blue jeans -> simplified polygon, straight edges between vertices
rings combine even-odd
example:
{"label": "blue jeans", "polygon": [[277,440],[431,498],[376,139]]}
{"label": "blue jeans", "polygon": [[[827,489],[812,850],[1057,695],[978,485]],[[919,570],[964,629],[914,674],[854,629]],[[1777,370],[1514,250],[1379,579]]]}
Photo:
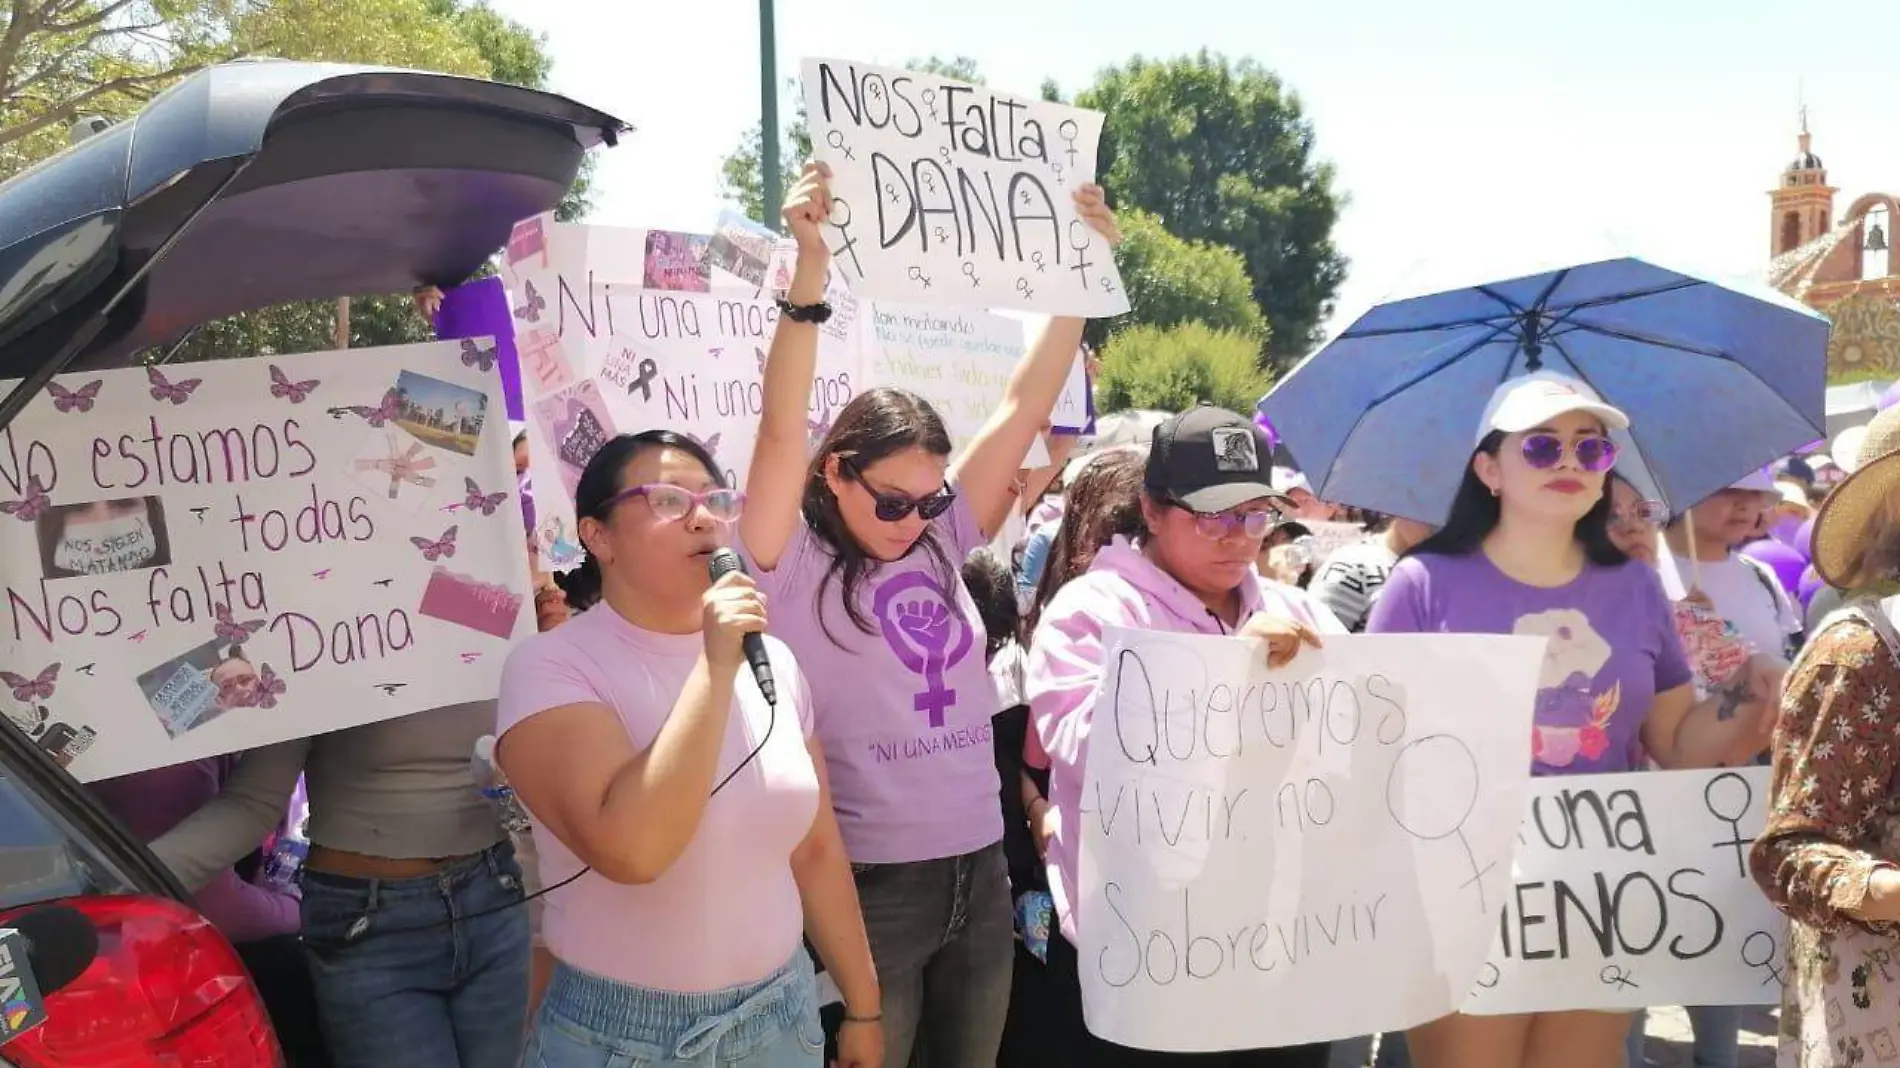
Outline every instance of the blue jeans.
{"label": "blue jeans", "polygon": [[[1738,1006],[1688,1006],[1686,1010],[1692,1024],[1693,1042],[1692,1062],[1695,1068],[1736,1068],[1739,1061],[1739,1036],[1742,1008]],[[1629,1068],[1642,1068],[1645,1062],[1643,1053],[1647,1012],[1639,1011],[1635,1015],[1629,1039]]]}
{"label": "blue jeans", "polygon": [[853,865],[856,885],[881,988],[886,1068],[906,1068],[914,1058],[932,1068],[995,1068],[1009,1006],[1015,951],[1013,908],[1001,842],[964,856],[908,863]]}
{"label": "blue jeans", "polygon": [[428,877],[391,880],[350,878],[306,869],[303,874],[302,918],[305,952],[326,1041],[334,1068],[516,1068],[526,1021],[530,940],[526,908],[522,908],[522,875],[506,840]]}
{"label": "blue jeans", "polygon": [[558,962],[529,1037],[521,1068],[620,1068],[674,1066],[708,1068],[820,1068],[824,1047],[811,961],[801,947],[784,967],[762,981],[705,993],[681,993],[646,988],[590,974]]}

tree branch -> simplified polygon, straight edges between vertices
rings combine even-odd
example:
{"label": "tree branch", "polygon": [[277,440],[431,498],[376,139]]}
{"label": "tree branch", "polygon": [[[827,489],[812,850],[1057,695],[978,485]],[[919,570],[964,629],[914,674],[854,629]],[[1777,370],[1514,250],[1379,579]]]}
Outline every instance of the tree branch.
{"label": "tree branch", "polygon": [[12,98],[49,79],[57,77],[67,72],[69,61],[83,54],[99,41],[123,32],[133,32],[154,28],[160,24],[153,24],[122,29],[98,29],[87,35],[85,40],[53,57],[36,72],[23,81],[0,89],[0,99]]}
{"label": "tree branch", "polygon": [[119,12],[133,5],[138,0],[114,0],[86,16],[69,23],[60,23],[46,22],[43,27],[47,32],[62,33],[76,32],[100,24]]}
{"label": "tree branch", "polygon": [[158,83],[182,77],[200,69],[200,65],[193,64],[147,75],[130,75],[112,79],[60,104],[34,119],[0,129],[0,147],[16,142],[49,126],[70,121],[88,104],[97,99],[119,93],[134,95]]}
{"label": "tree branch", "polygon": [[37,27],[41,13],[31,8],[30,0],[12,0],[10,18],[6,33],[0,39],[0,83],[8,80],[21,46],[27,35]]}

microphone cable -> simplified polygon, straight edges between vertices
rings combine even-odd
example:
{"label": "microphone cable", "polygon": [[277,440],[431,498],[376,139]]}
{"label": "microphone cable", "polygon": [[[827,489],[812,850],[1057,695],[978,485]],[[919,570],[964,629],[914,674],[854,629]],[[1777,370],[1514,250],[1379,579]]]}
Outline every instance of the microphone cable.
{"label": "microphone cable", "polygon": [[[571,884],[593,871],[591,865],[584,865],[580,870],[558,882],[503,905],[428,924],[372,932],[368,931],[369,915],[362,916],[354,922],[343,940],[346,945],[354,945],[373,938],[430,931],[495,915],[523,906]],[[708,803],[731,783],[746,767],[754,762],[770,739],[775,729],[778,705],[776,700],[767,697],[768,713],[767,729],[759,741],[729,773],[717,783],[708,795]]]}

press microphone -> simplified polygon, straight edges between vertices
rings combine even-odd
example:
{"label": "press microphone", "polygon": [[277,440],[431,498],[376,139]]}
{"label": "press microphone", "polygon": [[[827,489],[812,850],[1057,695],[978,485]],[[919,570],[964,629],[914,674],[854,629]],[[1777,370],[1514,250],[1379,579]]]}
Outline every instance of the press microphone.
{"label": "press microphone", "polygon": [[[769,705],[776,707],[776,687],[768,653],[761,634],[754,632],[742,636],[742,649],[759,689]],[[713,553],[709,561],[709,576],[714,583],[730,573],[747,573],[743,560],[732,549],[722,547]]]}
{"label": "press microphone", "polygon": [[0,1014],[0,1046],[45,1021],[44,999],[77,979],[96,959],[99,943],[97,930],[85,916],[69,906],[51,905],[33,909],[9,920],[0,929],[0,993],[5,993],[6,1012]]}

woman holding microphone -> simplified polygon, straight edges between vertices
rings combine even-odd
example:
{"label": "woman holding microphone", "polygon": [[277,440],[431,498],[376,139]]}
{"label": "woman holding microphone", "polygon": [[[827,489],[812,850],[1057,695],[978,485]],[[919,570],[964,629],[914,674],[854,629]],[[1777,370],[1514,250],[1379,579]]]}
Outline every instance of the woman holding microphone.
{"label": "woman holding microphone", "polygon": [[569,594],[594,607],[519,646],[503,671],[497,760],[530,814],[547,886],[544,936],[558,964],[533,1024],[523,1063],[541,1068],[600,1068],[621,1063],[817,1068],[824,1047],[805,933],[844,994],[849,1021],[839,1036],[839,1065],[876,1068],[882,1058],[879,993],[854,886],[832,810],[823,754],[811,736],[811,703],[798,666],[782,643],[763,639],[778,694],[770,700],[744,655],[744,640],[767,626],[765,597],[741,570],[711,580],[708,567],[745,505],[704,449],[683,434],[652,431],[613,438],[591,459],[576,488],[576,516],[587,558],[570,579]]}

